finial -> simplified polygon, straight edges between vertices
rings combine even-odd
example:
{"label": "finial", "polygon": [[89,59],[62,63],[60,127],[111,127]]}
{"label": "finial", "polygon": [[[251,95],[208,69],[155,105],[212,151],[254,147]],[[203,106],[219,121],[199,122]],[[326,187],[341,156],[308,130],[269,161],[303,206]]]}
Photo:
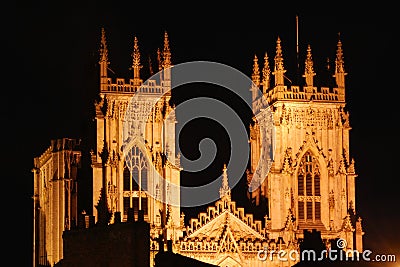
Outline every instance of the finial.
{"label": "finial", "polygon": [[267,91],[270,85],[270,75],[271,71],[269,65],[269,61],[268,56],[266,51],[264,58],[264,65],[262,71],[262,75],[263,93],[264,93]]}
{"label": "finial", "polygon": [[162,68],[162,66],[161,53],[159,47],[157,50],[157,54],[158,68],[159,72]]}
{"label": "finial", "polygon": [[142,67],[140,65],[140,53],[139,51],[138,40],[136,36],[134,38],[134,46],[132,55],[133,59],[132,67],[140,67],[138,68]]}
{"label": "finial", "polygon": [[308,74],[312,74],[314,73],[313,68],[313,63],[311,51],[311,47],[312,46],[308,45],[307,50],[307,54],[305,64],[305,73]]}
{"label": "finial", "polygon": [[223,170],[222,185],[219,191],[221,199],[227,201],[225,202],[230,202],[231,198],[231,190],[229,186],[228,179],[226,163],[225,165],[224,163]]}
{"label": "finial", "polygon": [[106,41],[106,37],[105,30],[103,27],[101,30],[101,36],[100,53],[100,62],[106,62],[104,63],[109,64],[108,59],[108,51]]}
{"label": "finial", "polygon": [[163,68],[167,68],[171,67],[171,54],[169,44],[168,34],[167,31],[165,31],[164,36],[164,41],[163,58]]}
{"label": "finial", "polygon": [[227,168],[226,167],[226,163],[224,163],[224,167],[222,167],[222,171],[224,174],[225,176],[226,174]]}
{"label": "finial", "polygon": [[336,57],[335,62],[335,71],[334,76],[336,80],[336,84],[338,88],[345,88],[345,75],[347,75],[347,73],[345,73],[344,62],[344,58],[343,54],[342,43],[340,39],[339,38],[337,45]]}
{"label": "finial", "polygon": [[256,55],[254,56],[253,65],[253,69],[252,80],[254,84],[258,87],[260,84],[260,72],[259,70],[258,59]]}
{"label": "finial", "polygon": [[136,36],[134,38],[134,46],[132,56],[133,60],[132,65],[134,77],[134,84],[135,86],[139,86],[140,84],[140,70],[142,67],[140,64],[140,53],[139,51],[138,40]]}
{"label": "finial", "polygon": [[355,174],[355,162],[354,158],[352,158],[349,166],[348,167],[348,173],[353,174]]}
{"label": "finial", "polygon": [[276,52],[276,54],[274,59],[275,61],[275,71],[278,70],[284,70],[283,61],[283,56],[281,44],[281,40],[279,36],[277,39]]}
{"label": "finial", "polygon": [[311,51],[311,47],[312,46],[308,45],[307,50],[307,54],[305,62],[305,72],[303,76],[306,80],[306,85],[312,87],[313,85],[313,76],[315,76],[315,73],[313,69],[313,63]]}
{"label": "finial", "polygon": [[276,53],[274,59],[275,64],[274,65],[274,70],[273,74],[275,75],[275,86],[283,86],[284,84],[284,78],[285,78],[284,74],[286,71],[284,68],[283,63],[283,59],[281,43],[280,37],[278,35],[276,49]]}
{"label": "finial", "polygon": [[345,73],[344,66],[344,58],[343,54],[342,43],[340,39],[339,38],[337,46],[336,61],[335,59],[336,67],[336,72],[339,73]]}

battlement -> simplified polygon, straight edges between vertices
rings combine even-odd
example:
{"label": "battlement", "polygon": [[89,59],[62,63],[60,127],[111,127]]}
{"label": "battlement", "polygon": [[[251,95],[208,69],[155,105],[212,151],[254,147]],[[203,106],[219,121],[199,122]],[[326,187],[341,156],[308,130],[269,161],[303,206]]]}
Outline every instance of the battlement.
{"label": "battlement", "polygon": [[74,151],[76,151],[79,155],[80,153],[79,148],[81,139],[62,138],[60,139],[55,139],[51,140],[51,145],[39,156],[34,158],[34,166],[35,168],[39,168],[44,164],[52,157],[53,153],[65,150]]}
{"label": "battlement", "polygon": [[264,94],[266,98],[268,103],[270,104],[276,101],[283,100],[289,100],[302,101],[306,102],[309,101],[332,102],[345,103],[345,92],[344,88],[312,87],[304,86],[306,87],[294,86],[276,86]]}
{"label": "battlement", "polygon": [[139,92],[147,94],[164,94],[167,90],[166,86],[162,80],[160,84],[155,80],[147,80],[144,84],[140,79],[140,83],[138,86],[135,79],[129,79],[128,83],[124,78],[117,78],[114,84],[111,78],[106,78],[106,83],[101,85],[101,93],[125,93],[130,94]]}
{"label": "battlement", "polygon": [[[267,52],[264,57],[264,65],[260,73],[260,69],[257,56],[255,55],[253,61],[252,84],[251,88],[253,105],[258,111],[265,108],[265,104],[271,104],[277,101],[285,100],[299,102],[306,102],[310,101],[330,103],[345,103],[345,77],[347,74],[344,68],[344,61],[342,44],[338,39],[334,69],[330,67],[329,57],[325,69],[320,74],[318,78],[321,85],[326,86],[315,87],[314,78],[317,74],[314,70],[314,65],[310,45],[308,45],[306,57],[304,64],[304,71],[302,75],[304,78],[304,86],[295,85],[291,85],[291,81],[286,75],[287,70],[284,67],[283,60],[283,56],[280,38],[278,38],[274,60],[274,64],[273,68],[270,67]],[[259,90],[261,90],[265,99],[260,99],[259,94]],[[301,73],[299,66],[296,72]],[[287,86],[289,81],[291,86]]]}
{"label": "battlement", "polygon": [[[170,67],[172,66],[171,61],[171,53],[169,47],[168,35],[165,31],[164,38],[164,44],[163,51],[157,50],[159,70],[159,75],[150,76],[153,79],[146,80],[144,83],[140,76],[140,70],[143,66],[141,64],[138,40],[135,36],[134,40],[134,44],[132,56],[132,63],[133,77],[127,81],[123,78],[116,78],[115,83],[108,75],[109,65],[110,63],[108,59],[108,51],[104,27],[102,33],[100,49],[100,59],[99,63],[100,67],[100,93],[122,94],[131,95],[139,92],[148,95],[154,95],[158,96],[163,95],[170,90],[171,82],[171,74]],[[150,75],[153,75],[153,71],[150,63]]]}

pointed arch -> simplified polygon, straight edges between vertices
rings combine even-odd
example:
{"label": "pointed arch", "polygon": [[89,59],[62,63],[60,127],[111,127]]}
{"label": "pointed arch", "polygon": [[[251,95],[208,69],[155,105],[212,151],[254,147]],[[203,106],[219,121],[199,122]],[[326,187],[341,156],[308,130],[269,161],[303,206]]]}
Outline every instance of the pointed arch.
{"label": "pointed arch", "polygon": [[150,168],[151,162],[148,157],[147,150],[143,144],[135,137],[131,142],[123,147],[123,157],[124,161],[123,178],[123,207],[124,215],[127,216],[128,208],[133,208],[136,217],[139,209],[143,210],[145,216],[148,214],[148,206],[147,195],[142,192],[147,191],[149,186]]}
{"label": "pointed arch", "polygon": [[313,149],[307,149],[302,155],[297,164],[296,176],[297,198],[297,217],[299,220],[299,222],[305,222],[314,223],[321,220],[321,162],[318,154],[313,153]]}
{"label": "pointed arch", "polygon": [[[306,133],[306,135],[305,139],[300,147],[293,160],[295,164],[294,167],[298,166],[299,162],[303,157],[305,153],[309,151],[318,158],[318,160],[320,164],[320,166],[327,166],[328,162],[326,157],[323,152],[322,148],[319,145],[314,133]],[[322,171],[326,170],[324,168],[320,170]]]}

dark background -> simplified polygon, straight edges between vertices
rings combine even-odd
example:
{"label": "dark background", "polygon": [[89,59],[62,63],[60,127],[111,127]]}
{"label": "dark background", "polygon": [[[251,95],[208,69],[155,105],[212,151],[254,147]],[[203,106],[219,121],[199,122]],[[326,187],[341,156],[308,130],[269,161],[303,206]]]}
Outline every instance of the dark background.
{"label": "dark background", "polygon": [[[278,36],[282,39],[284,63],[289,75],[295,65],[296,47],[295,15],[299,15],[299,42],[302,65],[307,44],[311,44],[317,75],[328,56],[334,60],[339,31],[343,45],[345,63],[347,108],[350,112],[351,133],[350,154],[356,159],[357,185],[357,212],[362,216],[365,232],[364,245],[375,253],[399,255],[400,241],[399,229],[398,166],[398,89],[398,51],[394,24],[396,17],[391,7],[380,8],[359,6],[353,9],[341,6],[334,10],[331,6],[318,8],[312,12],[305,8],[297,9],[287,6],[276,7],[248,2],[219,8],[203,2],[185,2],[173,8],[169,2],[141,4],[135,2],[114,4],[91,1],[77,4],[73,2],[65,4],[36,1],[3,6],[2,19],[2,114],[5,121],[2,136],[4,150],[0,157],[3,166],[2,177],[7,183],[4,187],[5,210],[3,219],[13,235],[2,239],[10,250],[19,256],[13,258],[16,266],[31,266],[32,254],[32,210],[33,158],[42,154],[49,145],[51,139],[67,137],[83,139],[84,163],[88,166],[88,151],[93,148],[94,124],[93,104],[98,92],[98,68],[100,33],[101,26],[106,29],[109,52],[110,68],[120,77],[131,78],[131,55],[134,35],[138,37],[142,59],[144,80],[149,55],[156,71],[156,49],[162,47],[164,30],[169,33],[173,64],[196,60],[216,61],[233,67],[250,76],[254,54],[259,57],[261,66],[264,53],[268,52],[271,62],[275,53],[276,40]],[[90,169],[82,170],[82,188],[90,184]],[[224,160],[223,156],[215,165],[214,173],[220,173],[220,165]],[[80,203],[84,207],[91,207],[83,196]],[[198,209],[187,212],[196,216]]]}

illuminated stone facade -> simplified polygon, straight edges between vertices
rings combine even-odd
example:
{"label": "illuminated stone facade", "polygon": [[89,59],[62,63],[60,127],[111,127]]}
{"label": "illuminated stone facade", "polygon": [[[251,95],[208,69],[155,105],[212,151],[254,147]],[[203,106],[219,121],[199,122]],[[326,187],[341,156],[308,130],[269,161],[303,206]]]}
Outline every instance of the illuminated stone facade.
{"label": "illuminated stone facade", "polygon": [[[356,216],[355,189],[355,163],[349,152],[349,135],[350,129],[349,114],[345,109],[345,76],[342,43],[338,41],[334,72],[330,73],[329,64],[326,71],[326,87],[315,87],[311,47],[308,46],[305,63],[304,86],[287,86],[281,42],[278,37],[276,48],[273,73],[270,69],[268,55],[265,53],[263,69],[260,73],[257,57],[255,55],[252,76],[253,122],[250,126],[250,137],[251,161],[247,176],[249,190],[248,195],[249,200],[266,211],[264,221],[254,220],[252,214],[245,214],[244,208],[237,208],[235,202],[222,194],[220,199],[204,213],[200,213],[197,219],[191,220],[184,237],[178,244],[178,253],[206,262],[222,266],[292,266],[300,259],[300,245],[304,237],[304,230],[319,232],[328,250],[334,240],[343,239],[344,251],[363,250],[362,241],[363,232],[360,217]],[[284,260],[279,260],[277,253],[269,253],[283,250],[285,254]],[[272,75],[274,76],[274,85],[270,87]],[[260,250],[266,249],[266,254],[258,254]],[[222,185],[221,192],[227,186]],[[224,174],[227,181],[226,169]],[[262,92],[261,97],[258,90]]]}
{"label": "illuminated stone facade", "polygon": [[42,155],[34,158],[34,167],[32,171],[34,175],[33,201],[34,207],[33,234],[33,266],[52,266],[63,258],[63,244],[62,235],[64,230],[68,230],[72,228],[76,225],[78,219],[77,214],[77,181],[78,171],[81,165],[81,154],[79,146],[79,140],[69,139],[62,139],[52,140],[51,144]]}
{"label": "illuminated stone facade", "polygon": [[219,266],[261,266],[265,262],[258,260],[258,252],[265,247],[269,246],[277,248],[278,242],[270,242],[267,237],[268,221],[263,222],[254,218],[252,214],[246,214],[244,208],[236,206],[236,202],[231,199],[231,191],[228,185],[228,176],[226,167],[223,168],[223,184],[220,190],[220,199],[215,202],[214,206],[209,206],[206,212],[201,212],[198,217],[191,219],[186,229],[185,237],[178,242],[175,249],[182,255]]}
{"label": "illuminated stone facade", "polygon": [[[272,112],[272,116],[267,116],[265,111],[256,109],[250,135],[251,153],[251,167],[247,174],[250,187],[252,182],[262,185],[248,195],[258,205],[266,204],[269,229],[267,238],[276,240],[281,236],[286,244],[295,244],[303,237],[303,229],[315,229],[321,232],[322,238],[328,246],[330,240],[341,238],[345,240],[347,245],[344,249],[362,251],[362,234],[361,219],[356,216],[355,162],[350,153],[349,136],[350,131],[349,114],[345,109],[345,75],[342,42],[338,41],[336,54],[335,67],[330,77],[332,86],[328,88],[330,81],[326,80],[327,87],[316,87],[313,80],[315,75],[310,45],[308,46],[303,77],[305,78],[305,86],[286,86],[285,81],[285,72],[281,42],[278,37],[274,62],[274,86],[270,86],[271,76],[267,54],[261,78],[257,58],[255,58],[252,77],[254,85],[252,90],[261,90]],[[266,133],[269,123],[274,124],[274,159],[271,163],[269,172],[266,177],[255,176],[263,181],[252,181],[261,154],[259,148],[263,138],[270,136]],[[253,99],[254,107],[259,106],[260,99]],[[290,222],[292,230],[288,229],[288,218],[296,218]]]}
{"label": "illuminated stone facade", "polygon": [[[297,262],[272,260],[260,261],[257,253],[266,247],[270,250],[298,251],[304,230],[316,229],[321,232],[322,239],[328,247],[331,241],[340,238],[346,241],[345,249],[362,251],[362,240],[363,232],[360,218],[356,216],[355,163],[350,154],[349,137],[350,130],[349,115],[345,108],[345,75],[342,45],[338,40],[335,68],[327,79],[326,87],[314,86],[314,73],[311,49],[309,45],[305,62],[304,85],[287,85],[281,43],[278,37],[272,72],[266,53],[263,68],[260,73],[257,56],[254,60],[251,92],[253,97],[254,118],[250,128],[250,167],[247,171],[250,201],[265,210],[264,218],[259,220],[231,199],[231,190],[228,185],[228,173],[224,167],[219,200],[212,204],[196,218],[192,218],[186,227],[179,205],[171,205],[179,202],[180,194],[154,178],[158,173],[169,183],[180,186],[180,161],[175,149],[175,118],[169,101],[171,97],[171,55],[167,33],[165,33],[163,50],[158,52],[158,76],[145,82],[140,77],[141,64],[138,40],[134,38],[132,58],[133,78],[128,81],[122,78],[113,79],[108,76],[108,52],[105,33],[102,29],[100,53],[100,84],[99,101],[95,103],[97,127],[97,145],[90,155],[93,172],[93,214],[97,224],[114,224],[115,213],[121,214],[121,221],[127,221],[129,211],[134,211],[133,216],[137,219],[139,210],[143,211],[145,221],[150,224],[150,263],[153,267],[155,254],[160,250],[161,241],[171,240],[173,252],[208,263],[220,266],[291,266]],[[53,233],[55,241],[45,243],[52,255],[47,261],[52,264],[62,257],[60,240],[66,217],[61,208],[57,211],[53,209],[52,214],[61,214],[62,218],[57,221],[57,231]],[[43,164],[38,163],[35,172],[35,203],[44,203],[38,182]],[[266,143],[270,145],[267,151],[274,151],[273,158],[267,159],[261,148]],[[257,175],[259,162],[266,163],[260,173],[268,166],[268,174]],[[263,109],[262,101],[267,101],[269,113]],[[127,113],[134,119],[127,127]],[[60,195],[52,194],[49,199],[56,199]],[[143,120],[139,118],[144,114],[151,114]],[[35,216],[35,228],[39,220]],[[262,90],[261,99],[257,90]],[[137,131],[140,126],[146,131]],[[57,199],[61,204],[66,199]]]}
{"label": "illuminated stone facade", "polygon": [[[158,238],[171,239],[178,239],[182,234],[182,227],[180,221],[180,207],[170,203],[179,203],[180,192],[173,192],[165,182],[157,182],[156,176],[161,173],[163,178],[171,184],[179,186],[180,176],[179,160],[175,152],[175,119],[174,114],[169,114],[172,109],[169,103],[171,95],[170,89],[171,83],[170,78],[171,57],[168,36],[165,32],[163,51],[159,53],[160,59],[159,65],[160,77],[145,83],[140,79],[140,52],[137,38],[134,39],[132,59],[133,78],[127,82],[123,79],[116,79],[115,83],[108,75],[108,51],[104,29],[102,33],[100,55],[100,101],[96,103],[97,143],[96,151],[92,153],[93,183],[93,209],[96,220],[103,220],[105,224],[112,222],[115,212],[120,212],[122,221],[127,221],[128,209],[133,208],[136,220],[140,209],[144,211],[144,220],[151,225],[151,254],[152,260],[159,248]],[[144,127],[145,131],[139,131],[138,127]],[[132,120],[132,124],[127,124],[127,120]]]}

